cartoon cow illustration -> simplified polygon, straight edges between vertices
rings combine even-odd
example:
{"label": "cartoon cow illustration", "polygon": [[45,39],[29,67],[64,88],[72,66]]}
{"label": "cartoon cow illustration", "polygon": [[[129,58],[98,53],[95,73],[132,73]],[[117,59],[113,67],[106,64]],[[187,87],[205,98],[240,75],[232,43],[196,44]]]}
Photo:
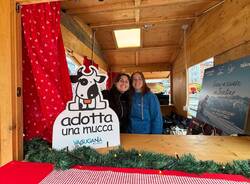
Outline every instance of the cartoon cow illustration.
{"label": "cartoon cow illustration", "polygon": [[97,69],[93,66],[89,66],[89,67],[91,71],[90,73],[86,73],[84,72],[85,68],[85,66],[81,66],[78,70],[76,75],[70,76],[72,83],[77,83],[75,91],[75,96],[74,101],[69,102],[68,104],[68,108],[70,111],[85,110],[99,109],[103,109],[107,107],[107,101],[102,99],[103,98],[97,83],[101,83],[105,82],[107,78],[106,77],[105,75],[100,75]]}

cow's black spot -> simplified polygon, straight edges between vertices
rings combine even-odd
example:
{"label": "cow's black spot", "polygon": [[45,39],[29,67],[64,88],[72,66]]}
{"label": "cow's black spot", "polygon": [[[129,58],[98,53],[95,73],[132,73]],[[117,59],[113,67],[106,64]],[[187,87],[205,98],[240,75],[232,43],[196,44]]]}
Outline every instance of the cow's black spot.
{"label": "cow's black spot", "polygon": [[93,84],[95,85],[90,86],[87,92],[88,99],[91,99],[95,98],[98,94],[98,89],[97,84]]}
{"label": "cow's black spot", "polygon": [[83,79],[79,79],[79,83],[84,86],[86,86],[88,84],[88,80],[84,78]]}

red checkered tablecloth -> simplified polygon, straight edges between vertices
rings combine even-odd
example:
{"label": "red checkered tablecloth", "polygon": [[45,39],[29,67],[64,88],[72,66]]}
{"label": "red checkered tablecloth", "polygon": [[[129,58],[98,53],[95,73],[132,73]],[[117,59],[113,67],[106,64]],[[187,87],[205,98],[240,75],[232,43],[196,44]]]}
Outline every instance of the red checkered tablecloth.
{"label": "red checkered tablecloth", "polygon": [[224,179],[203,178],[186,176],[167,175],[159,174],[151,174],[133,173],[129,173],[109,171],[84,170],[73,169],[62,171],[54,171],[43,180],[40,184],[81,184],[79,183],[86,184],[154,184],[152,183],[159,184],[247,184],[247,181],[232,181]]}
{"label": "red checkered tablecloth", "polygon": [[13,161],[1,167],[0,168],[0,183],[7,184],[39,184],[37,183],[46,184],[105,184],[109,183],[114,184],[151,184],[155,183],[160,184],[196,184],[200,183],[205,184],[250,184],[250,179],[244,177],[240,175],[219,174],[211,173],[198,174],[194,174],[178,171],[165,171],[145,169],[127,168],[102,167],[94,166],[77,166],[71,169],[62,171],[63,170],[53,170],[54,168],[52,164],[46,163],[39,163],[25,162]]}

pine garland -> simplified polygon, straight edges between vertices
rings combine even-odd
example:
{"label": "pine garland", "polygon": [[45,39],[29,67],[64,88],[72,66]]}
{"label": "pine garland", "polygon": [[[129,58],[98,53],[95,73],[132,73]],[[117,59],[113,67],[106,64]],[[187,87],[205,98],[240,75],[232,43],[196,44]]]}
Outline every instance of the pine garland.
{"label": "pine garland", "polygon": [[179,157],[167,156],[167,155],[143,151],[139,151],[134,149],[126,151],[121,147],[115,150],[111,150],[106,154],[99,154],[96,150],[89,147],[81,147],[76,149],[72,151],[62,150],[58,151],[50,148],[52,147],[45,141],[41,139],[37,138],[30,141],[25,142],[24,148],[25,154],[25,160],[35,162],[47,162],[55,164],[55,169],[68,169],[75,165],[84,165],[107,166],[115,167],[132,168],[159,169],[157,170],[176,170],[188,172],[193,173],[202,173],[206,172],[213,173],[238,174],[245,176],[250,178],[250,160],[241,160],[233,161],[232,163],[222,164],[215,163],[214,161],[198,161],[190,154]]}

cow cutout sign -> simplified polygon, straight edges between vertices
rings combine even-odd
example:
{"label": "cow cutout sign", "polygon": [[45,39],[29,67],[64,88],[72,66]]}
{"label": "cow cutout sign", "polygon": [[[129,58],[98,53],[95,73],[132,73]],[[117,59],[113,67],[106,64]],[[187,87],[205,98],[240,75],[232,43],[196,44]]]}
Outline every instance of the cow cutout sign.
{"label": "cow cutout sign", "polygon": [[52,148],[59,150],[66,148],[70,150],[83,146],[89,146],[93,148],[102,148],[112,146],[120,146],[120,139],[119,120],[115,112],[110,108],[107,100],[104,100],[101,92],[99,86],[107,80],[107,76],[105,75],[99,74],[99,72],[94,66],[90,66],[90,73],[84,73],[85,66],[81,66],[78,70],[76,75],[71,77],[71,81],[76,84],[76,86],[73,97],[73,100],[68,102],[65,110],[59,114],[54,123],[53,129],[53,133]]}

